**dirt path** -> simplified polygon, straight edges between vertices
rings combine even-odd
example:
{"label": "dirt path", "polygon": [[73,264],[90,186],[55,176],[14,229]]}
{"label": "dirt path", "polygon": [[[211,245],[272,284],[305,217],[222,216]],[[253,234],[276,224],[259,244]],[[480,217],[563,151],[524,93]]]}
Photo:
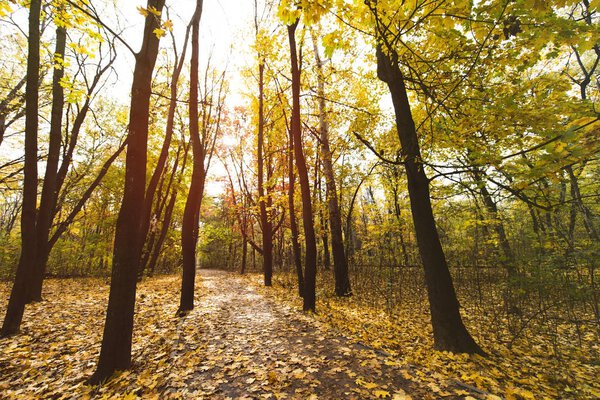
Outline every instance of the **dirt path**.
{"label": "dirt path", "polygon": [[[320,327],[311,319],[285,305],[277,304],[260,294],[239,277],[225,272],[201,271],[203,286],[206,292],[202,297],[211,301],[202,303],[186,318],[197,320],[208,339],[204,344],[206,358],[185,381],[186,387],[192,391],[201,390],[211,397],[254,398],[269,398],[269,393],[278,398],[308,398],[312,395],[320,399],[363,398],[388,397],[405,398],[405,392],[414,398],[435,397],[424,393],[422,389],[413,387],[384,356],[359,344],[355,344]],[[186,349],[182,349],[181,356],[185,357]]]}
{"label": "dirt path", "polygon": [[[45,301],[28,306],[20,335],[0,340],[0,398],[118,398],[169,399],[352,399],[387,398],[397,400],[442,398],[436,389],[404,379],[408,367],[394,364],[386,355],[345,339],[298,310],[278,302],[266,292],[250,284],[248,280],[232,273],[202,270],[200,274],[195,302],[196,308],[182,319],[175,316],[179,298],[180,277],[175,276],[157,277],[143,281],[138,288],[131,369],[118,374],[101,387],[84,386],[85,379],[93,373],[97,361],[108,294],[108,281],[99,279],[57,279],[48,281],[44,290]],[[8,283],[0,283],[0,297],[7,298],[10,287]],[[2,303],[0,313],[5,315]]]}

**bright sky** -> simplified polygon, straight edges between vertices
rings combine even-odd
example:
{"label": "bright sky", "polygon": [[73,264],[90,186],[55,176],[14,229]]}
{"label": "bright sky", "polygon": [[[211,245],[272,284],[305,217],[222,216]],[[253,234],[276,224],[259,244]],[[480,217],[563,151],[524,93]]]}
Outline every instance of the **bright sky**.
{"label": "bright sky", "polygon": [[[250,0],[205,0],[200,26],[200,58],[201,70],[210,55],[211,65],[219,70],[227,68],[230,91],[227,95],[227,104],[238,105],[245,102],[242,92],[246,89],[240,78],[240,71],[248,61],[243,59],[253,42],[252,26],[254,14],[254,2]],[[138,6],[146,7],[146,1],[118,0],[119,21],[110,21],[125,30],[123,36],[134,50],[138,50],[141,43],[141,32],[144,20],[137,10]],[[174,24],[173,31],[177,40],[177,49],[181,51],[185,31],[196,5],[196,0],[167,0],[168,14]],[[118,93],[122,91],[123,99],[128,99],[134,63],[133,58],[124,50],[115,67],[119,73],[119,80],[115,88]],[[205,191],[208,196],[216,196],[224,190],[222,183],[213,178],[223,177],[226,173],[224,168],[214,156],[213,158]],[[167,36],[161,39],[161,47],[171,46],[171,39]],[[162,19],[166,19],[167,12],[165,10]],[[187,59],[190,54],[188,47]]]}
{"label": "bright sky", "polygon": [[[205,64],[210,54],[212,65],[219,69],[228,68],[231,92],[228,97],[238,104],[241,100],[239,92],[242,88],[242,82],[237,78],[239,69],[243,66],[244,61],[242,56],[253,42],[253,36],[250,32],[253,15],[254,2],[249,0],[204,0],[200,36],[200,60],[201,66]],[[137,10],[137,7],[146,7],[146,1],[117,0],[117,4],[119,15],[119,21],[106,21],[107,25],[112,23],[124,30],[123,36],[132,48],[137,51],[140,46],[142,37],[141,32],[144,20]],[[181,51],[186,28],[195,8],[196,0],[167,0],[166,5],[169,17],[174,23],[173,29],[177,42],[178,51]],[[120,75],[119,88],[129,91],[134,60],[125,51],[118,61],[117,69]],[[161,39],[161,47],[170,46],[171,39],[167,36]],[[167,12],[165,10],[163,20],[166,19]]]}

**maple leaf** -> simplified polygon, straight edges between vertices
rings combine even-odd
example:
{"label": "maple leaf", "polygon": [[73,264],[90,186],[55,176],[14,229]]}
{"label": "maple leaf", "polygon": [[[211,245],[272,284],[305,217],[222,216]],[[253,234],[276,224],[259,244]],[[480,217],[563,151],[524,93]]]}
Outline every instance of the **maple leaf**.
{"label": "maple leaf", "polygon": [[376,398],[389,398],[390,396],[390,392],[383,390],[376,390],[373,392]]}

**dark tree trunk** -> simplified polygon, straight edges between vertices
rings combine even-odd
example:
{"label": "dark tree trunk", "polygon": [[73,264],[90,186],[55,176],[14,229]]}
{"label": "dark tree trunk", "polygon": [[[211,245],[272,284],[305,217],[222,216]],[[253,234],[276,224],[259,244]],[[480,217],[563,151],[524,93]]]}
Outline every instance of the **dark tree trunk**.
{"label": "dark tree trunk", "polygon": [[160,254],[170,226],[171,222],[172,215],[174,207],[177,197],[177,189],[174,188],[172,192],[168,203],[166,208],[161,230],[156,243],[149,258],[148,265],[148,271],[149,277],[153,275],[155,271],[158,259]]}
{"label": "dark tree trunk", "polygon": [[295,209],[295,203],[294,199],[295,195],[295,176],[296,176],[294,168],[294,137],[290,128],[289,135],[288,168],[289,177],[288,196],[288,202],[290,225],[292,248],[295,269],[297,276],[299,297],[304,297],[304,281],[301,257],[301,249],[299,241],[299,235]]}
{"label": "dark tree trunk", "polygon": [[240,274],[245,274],[246,271],[247,255],[248,242],[246,237],[244,233],[242,240],[242,258]]}
{"label": "dark tree trunk", "polygon": [[402,148],[402,154],[407,175],[409,196],[418,245],[425,272],[425,277],[428,293],[434,337],[434,344],[436,349],[454,352],[477,353],[482,354],[483,352],[471,336],[464,325],[459,312],[459,304],[439,237],[431,205],[429,189],[429,181],[424,170],[417,134],[410,107],[403,76],[398,65],[397,55],[391,49],[391,54],[385,54],[380,44],[377,48],[377,71],[379,79],[386,83],[391,93],[396,116],[397,131]]}
{"label": "dark tree trunk", "polygon": [[[147,187],[144,203],[144,212],[142,220],[141,236],[143,241],[145,241],[150,225],[153,204],[155,195],[159,181],[164,172],[173,134],[174,120],[177,102],[178,88],[178,81],[185,59],[190,28],[189,24],[186,31],[182,53],[180,59],[177,58],[177,54],[175,54],[175,66],[171,77],[170,88],[170,97],[165,132],[165,136],[155,168]],[[144,261],[140,266],[139,277],[143,276],[143,270],[147,264]]]}
{"label": "dark tree trunk", "polygon": [[304,301],[303,306],[304,311],[315,311],[316,305],[316,273],[317,251],[311,200],[310,185],[307,166],[303,150],[302,141],[300,111],[300,73],[296,45],[295,32],[299,21],[297,20],[292,24],[287,26],[290,49],[291,61],[292,89],[292,96],[293,104],[290,130],[294,139],[294,152],[301,191],[302,205],[302,214],[305,242],[305,271],[303,297]]}
{"label": "dark tree trunk", "polygon": [[[149,108],[152,75],[159,48],[159,39],[153,31],[159,27],[159,21],[150,13],[145,20],[143,40],[141,50],[137,53],[133,76],[127,149],[124,194],[117,221],[114,245],[111,284],[107,311],[99,362],[96,370],[89,380],[91,384],[100,383],[112,375],[115,371],[129,368],[131,361],[131,349],[136,288],[136,278],[138,268],[141,242],[140,231],[143,212],[142,206],[145,195]],[[163,10],[164,0],[148,0],[148,7],[153,7],[159,12]]]}
{"label": "dark tree trunk", "polygon": [[[259,202],[262,237],[262,249],[264,282],[265,286],[271,286],[272,282],[273,254],[273,229],[271,220],[267,209],[271,202],[268,189],[265,197],[264,166],[264,72],[264,64],[261,59],[259,62],[259,91],[257,149],[258,185]],[[269,199],[265,199],[266,195]]]}
{"label": "dark tree trunk", "polygon": [[31,0],[29,13],[27,75],[25,99],[26,106],[25,129],[25,151],[23,193],[21,220],[21,252],[16,274],[0,336],[4,337],[18,333],[22,319],[29,292],[30,278],[34,271],[36,252],[36,217],[37,195],[37,149],[39,94],[38,90],[40,55],[39,49],[40,39],[40,20],[41,0]]}
{"label": "dark tree trunk", "polygon": [[[168,182],[163,195],[163,187],[167,172],[165,171],[162,175],[157,191],[158,195],[155,202],[154,209],[154,213],[151,213],[153,221],[149,223],[147,231],[144,234],[144,227],[142,227],[141,239],[146,241],[142,252],[140,265],[138,273],[138,281],[142,279],[143,275],[147,268],[150,258],[157,243],[157,228],[158,220],[163,213],[166,206],[169,201],[171,190],[174,180],[178,173],[179,163],[182,151],[185,151],[184,162],[187,157],[187,145],[180,143],[178,146],[177,151],[171,172],[168,178]],[[149,237],[146,236],[152,227]]]}
{"label": "dark tree trunk", "polygon": [[320,211],[319,214],[320,219],[323,229],[321,236],[321,238],[323,249],[323,269],[327,271],[331,269],[331,259],[329,245],[328,225],[326,220],[323,215],[323,212]]}
{"label": "dark tree trunk", "polygon": [[[57,195],[57,177],[62,135],[62,123],[64,103],[64,90],[60,82],[64,75],[64,67],[54,67],[52,89],[52,104],[48,153],[46,167],[36,225],[37,245],[34,273],[32,277],[32,284],[29,294],[29,301],[42,301],[42,288],[49,252],[49,246],[48,241],[52,224]],[[66,29],[58,27],[56,31],[56,42],[55,57],[63,60],[66,46]]]}
{"label": "dark tree trunk", "polygon": [[348,271],[348,264],[343,241],[342,224],[340,208],[338,202],[338,198],[329,139],[329,128],[325,100],[325,83],[321,58],[320,58],[316,41],[313,36],[314,51],[316,59],[318,74],[319,113],[320,125],[320,133],[323,170],[326,180],[326,185],[327,191],[326,195],[329,214],[329,222],[331,233],[331,245],[334,264],[335,288],[335,292],[337,296],[347,296],[352,294]]}
{"label": "dark tree trunk", "polygon": [[391,184],[393,185],[394,207],[394,214],[398,223],[400,246],[401,244],[402,258],[405,266],[409,266],[409,262],[406,244],[402,230],[403,226],[403,222],[401,216],[401,212],[398,195],[398,189],[395,181]]}
{"label": "dark tree trunk", "polygon": [[178,315],[183,316],[194,308],[194,295],[196,268],[196,249],[198,234],[199,215],[203,192],[205,175],[204,160],[204,147],[200,138],[199,125],[198,100],[199,28],[202,11],[203,1],[197,0],[195,12],[192,23],[192,32],[190,76],[189,115],[190,123],[189,127],[192,145],[193,164],[192,179],[184,211],[182,226],[182,242],[183,264],[182,285],[180,303]]}

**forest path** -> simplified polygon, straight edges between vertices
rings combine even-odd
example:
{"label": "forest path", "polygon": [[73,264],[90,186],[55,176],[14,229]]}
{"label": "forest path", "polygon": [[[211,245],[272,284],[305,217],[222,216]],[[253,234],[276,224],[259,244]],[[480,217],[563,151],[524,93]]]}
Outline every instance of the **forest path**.
{"label": "forest path", "polygon": [[214,398],[293,398],[346,399],[385,398],[405,399],[412,398],[435,398],[431,390],[414,387],[414,383],[403,378],[396,365],[380,353],[338,335],[297,310],[263,295],[244,279],[234,274],[216,270],[201,270],[202,284],[205,293],[201,296],[211,301],[200,301],[190,317],[196,319],[208,335],[205,344],[206,358],[197,368],[197,372],[186,379],[186,387],[193,391],[199,390]]}
{"label": "forest path", "polygon": [[[281,301],[267,289],[260,288],[248,278],[230,272],[201,270],[197,282],[194,310],[182,318],[176,316],[181,281],[179,276],[162,276],[146,279],[138,285],[131,369],[117,374],[102,386],[95,387],[85,386],[85,381],[93,372],[97,363],[108,295],[108,280],[95,278],[73,279],[48,279],[44,287],[44,301],[27,306],[21,334],[0,340],[0,398],[75,398],[212,399],[354,399],[387,398],[396,400],[440,398],[437,388],[405,378],[408,366],[399,365],[386,355],[340,336],[324,324]],[[0,282],[0,298],[8,298],[10,286],[9,282]],[[0,313],[4,315],[4,304],[0,304]],[[419,376],[425,376],[423,371],[414,371]]]}

